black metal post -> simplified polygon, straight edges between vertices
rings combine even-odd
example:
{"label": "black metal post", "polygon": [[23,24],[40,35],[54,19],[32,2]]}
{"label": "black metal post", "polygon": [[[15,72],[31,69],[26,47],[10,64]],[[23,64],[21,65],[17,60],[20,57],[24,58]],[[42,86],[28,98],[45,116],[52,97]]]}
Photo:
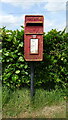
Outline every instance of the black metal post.
{"label": "black metal post", "polygon": [[33,97],[34,93],[34,62],[31,62],[31,97]]}

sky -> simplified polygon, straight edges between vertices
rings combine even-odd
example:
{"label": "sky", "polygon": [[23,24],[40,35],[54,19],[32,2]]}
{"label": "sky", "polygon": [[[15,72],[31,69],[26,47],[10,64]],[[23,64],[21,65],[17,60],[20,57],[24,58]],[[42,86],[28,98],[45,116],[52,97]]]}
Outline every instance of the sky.
{"label": "sky", "polygon": [[58,31],[63,30],[66,26],[66,4],[67,0],[1,0],[0,3],[0,27],[5,26],[7,27],[5,28],[12,30],[20,29],[22,28],[19,26],[24,26],[24,19],[25,15],[43,15],[44,17],[44,32],[47,32],[51,30],[52,29],[57,29]]}

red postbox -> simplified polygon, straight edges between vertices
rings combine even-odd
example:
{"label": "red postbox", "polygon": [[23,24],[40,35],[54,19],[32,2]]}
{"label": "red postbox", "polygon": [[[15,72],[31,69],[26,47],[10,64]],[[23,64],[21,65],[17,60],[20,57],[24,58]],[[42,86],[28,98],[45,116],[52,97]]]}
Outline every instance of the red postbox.
{"label": "red postbox", "polygon": [[43,59],[43,23],[44,19],[42,15],[26,15],[25,18],[25,22],[24,37],[24,56],[26,61],[42,61]]}

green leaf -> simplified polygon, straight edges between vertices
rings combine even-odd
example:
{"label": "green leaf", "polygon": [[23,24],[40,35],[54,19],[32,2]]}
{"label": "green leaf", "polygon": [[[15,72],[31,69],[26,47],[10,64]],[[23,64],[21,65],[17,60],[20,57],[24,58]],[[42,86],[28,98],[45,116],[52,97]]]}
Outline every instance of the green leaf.
{"label": "green leaf", "polygon": [[[2,43],[3,42],[0,42],[0,46]],[[1,36],[0,38],[1,40]]]}
{"label": "green leaf", "polygon": [[9,52],[3,54],[6,56],[9,56]]}
{"label": "green leaf", "polygon": [[63,61],[64,58],[62,56],[61,60]]}
{"label": "green leaf", "polygon": [[52,61],[55,63],[58,61],[56,60]]}
{"label": "green leaf", "polygon": [[12,73],[8,73],[6,76],[8,77],[6,78],[9,78],[11,74]]}
{"label": "green leaf", "polygon": [[19,59],[19,61],[23,62],[24,61],[23,57],[20,56]]}
{"label": "green leaf", "polygon": [[18,53],[18,55],[21,55],[21,53]]}
{"label": "green leaf", "polygon": [[61,58],[61,54],[59,54],[58,56],[59,60]]}
{"label": "green leaf", "polygon": [[0,53],[2,53],[2,49],[1,48]]}
{"label": "green leaf", "polygon": [[14,82],[18,79],[18,75],[14,75],[13,74],[12,79]]}
{"label": "green leaf", "polygon": [[8,62],[11,60],[7,59],[7,63]]}
{"label": "green leaf", "polygon": [[5,84],[9,87],[11,85],[8,83]]}
{"label": "green leaf", "polygon": [[14,53],[17,53],[19,51],[17,50],[16,49]]}
{"label": "green leaf", "polygon": [[28,72],[25,72],[26,75],[28,75]]}
{"label": "green leaf", "polygon": [[19,74],[20,72],[20,70],[16,70],[16,72],[14,73]]}
{"label": "green leaf", "polygon": [[19,47],[23,47],[23,43],[22,41],[19,45]]}
{"label": "green leaf", "polygon": [[24,28],[22,25],[21,28]]}
{"label": "green leaf", "polygon": [[56,81],[59,82],[62,80],[58,78],[57,77]]}
{"label": "green leaf", "polygon": [[25,69],[28,68],[28,65],[25,65],[24,67]]}
{"label": "green leaf", "polygon": [[23,64],[21,64],[20,67],[21,68],[25,65]]}
{"label": "green leaf", "polygon": [[18,63],[16,63],[16,67],[17,67],[21,64]]}

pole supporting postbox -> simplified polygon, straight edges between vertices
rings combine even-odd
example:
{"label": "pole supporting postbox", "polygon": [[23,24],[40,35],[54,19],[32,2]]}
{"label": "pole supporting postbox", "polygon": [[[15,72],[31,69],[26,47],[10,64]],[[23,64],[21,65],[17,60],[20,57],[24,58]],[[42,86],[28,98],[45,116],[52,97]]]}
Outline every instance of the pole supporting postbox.
{"label": "pole supporting postbox", "polygon": [[30,62],[31,72],[31,97],[33,97],[34,93],[34,62]]}

